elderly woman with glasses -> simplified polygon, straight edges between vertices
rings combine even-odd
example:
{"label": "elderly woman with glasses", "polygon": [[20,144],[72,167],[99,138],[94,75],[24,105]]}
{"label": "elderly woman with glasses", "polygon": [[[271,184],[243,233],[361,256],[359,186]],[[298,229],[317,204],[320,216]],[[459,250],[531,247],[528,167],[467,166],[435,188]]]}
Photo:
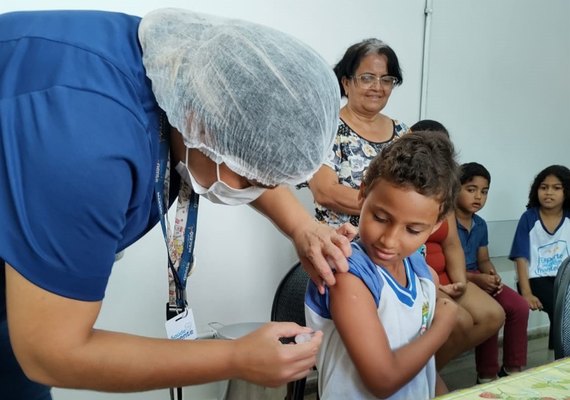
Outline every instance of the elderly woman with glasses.
{"label": "elderly woman with glasses", "polygon": [[342,58],[334,68],[340,87],[340,94],[348,99],[346,105],[341,108],[337,132],[333,147],[327,159],[308,184],[314,197],[316,218],[322,222],[336,227],[348,222],[357,227],[360,211],[357,199],[359,187],[365,170],[372,159],[386,146],[408,130],[406,125],[381,113],[388,101],[394,88],[402,83],[403,79],[398,59],[394,51],[383,41],[372,38],[355,44],[349,47]]}

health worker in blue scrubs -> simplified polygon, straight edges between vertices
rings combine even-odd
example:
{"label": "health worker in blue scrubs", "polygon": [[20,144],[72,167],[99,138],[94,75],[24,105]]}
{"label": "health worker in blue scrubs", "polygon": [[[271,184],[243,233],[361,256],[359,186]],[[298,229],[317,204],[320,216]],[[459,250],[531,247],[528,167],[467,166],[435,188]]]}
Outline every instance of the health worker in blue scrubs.
{"label": "health worker in blue scrubs", "polygon": [[[271,387],[308,375],[323,337],[319,332],[307,343],[285,346],[277,339],[307,332],[307,328],[291,323],[269,324],[236,341],[210,340],[189,341],[149,338],[94,329],[116,253],[134,243],[163,218],[165,210],[175,201],[187,207],[187,229],[196,230],[191,218],[198,196],[229,205],[249,204],[263,213],[291,238],[306,269],[320,286],[335,283],[332,269],[346,272],[352,232],[348,227],[335,231],[314,221],[286,186],[306,181],[322,163],[333,142],[340,103],[337,82],[328,64],[312,49],[291,36],[261,25],[174,9],[159,9],[142,18],[118,13],[91,11],[57,11],[19,12],[0,15],[0,302],[0,399],[50,399],[50,386],[117,392],[129,392],[183,386],[236,378]],[[185,251],[171,263],[185,269],[191,259]]]}

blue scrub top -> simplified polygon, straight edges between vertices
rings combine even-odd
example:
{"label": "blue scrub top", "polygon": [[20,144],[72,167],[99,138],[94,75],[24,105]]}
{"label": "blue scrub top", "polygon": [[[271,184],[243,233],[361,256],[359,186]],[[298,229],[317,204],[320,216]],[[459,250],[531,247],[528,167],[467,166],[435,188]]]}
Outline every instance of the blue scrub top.
{"label": "blue scrub top", "polygon": [[144,70],[138,36],[140,18],[118,13],[87,11],[43,11],[0,14],[0,257],[36,285],[62,296],[87,301],[95,301],[103,298],[115,254],[137,240],[159,220],[153,193],[154,174],[158,153],[159,109]]}

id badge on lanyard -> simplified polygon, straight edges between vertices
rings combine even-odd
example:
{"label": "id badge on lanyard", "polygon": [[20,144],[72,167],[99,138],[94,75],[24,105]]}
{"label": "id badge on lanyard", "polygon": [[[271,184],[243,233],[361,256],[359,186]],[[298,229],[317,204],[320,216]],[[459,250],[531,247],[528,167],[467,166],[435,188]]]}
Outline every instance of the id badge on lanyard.
{"label": "id badge on lanyard", "polygon": [[160,130],[160,145],[159,158],[156,169],[155,178],[155,193],[159,209],[161,226],[167,249],[169,285],[169,300],[166,306],[167,321],[166,326],[168,337],[172,339],[196,339],[196,330],[192,311],[188,306],[186,294],[186,282],[194,264],[194,250],[199,197],[186,182],[182,181],[178,197],[177,208],[173,232],[171,230],[167,215],[169,200],[170,166],[170,145],[166,117],[163,113],[161,117]]}

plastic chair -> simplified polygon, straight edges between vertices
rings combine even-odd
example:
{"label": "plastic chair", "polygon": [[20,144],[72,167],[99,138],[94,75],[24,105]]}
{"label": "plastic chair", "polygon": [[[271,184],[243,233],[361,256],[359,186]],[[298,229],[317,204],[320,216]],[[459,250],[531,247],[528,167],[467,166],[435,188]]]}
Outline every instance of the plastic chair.
{"label": "plastic chair", "polygon": [[570,356],[570,257],[567,257],[561,264],[558,270],[554,285],[554,307],[553,328],[554,350],[555,359],[559,359],[565,357]]}
{"label": "plastic chair", "polygon": [[[276,291],[273,301],[271,313],[271,320],[280,322],[291,321],[303,326],[306,324],[304,310],[304,299],[307,286],[309,280],[309,276],[304,270],[299,261],[289,270],[280,283]],[[304,397],[306,378],[289,383],[287,386],[287,400],[302,400]]]}

